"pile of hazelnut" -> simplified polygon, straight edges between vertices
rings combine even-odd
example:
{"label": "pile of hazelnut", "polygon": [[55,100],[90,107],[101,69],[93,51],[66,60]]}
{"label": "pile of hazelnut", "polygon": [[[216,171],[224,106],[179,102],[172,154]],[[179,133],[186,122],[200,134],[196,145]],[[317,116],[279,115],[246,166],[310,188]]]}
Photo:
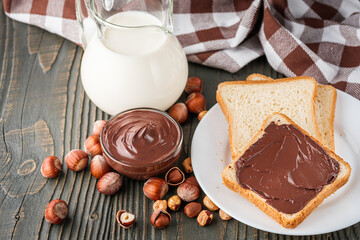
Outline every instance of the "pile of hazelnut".
{"label": "pile of hazelnut", "polygon": [[189,111],[193,113],[198,114],[198,119],[201,120],[207,112],[206,109],[206,102],[205,97],[201,94],[202,88],[202,80],[197,77],[190,77],[187,81],[184,91],[189,94],[185,103],[177,103],[170,108],[168,112],[173,118],[181,124],[187,120],[188,114]]}
{"label": "pile of hazelnut", "polygon": [[[217,207],[206,195],[202,202],[209,210],[202,210],[202,204],[193,201],[198,199],[200,195],[200,187],[194,175],[186,178],[184,172],[177,167],[172,167],[166,174],[164,179],[156,177],[150,178],[144,185],[143,189],[145,196],[154,201],[153,208],[154,211],[150,220],[152,225],[158,229],[162,229],[168,226],[171,220],[171,216],[167,209],[168,208],[172,211],[179,211],[182,201],[188,202],[184,208],[184,212],[188,217],[193,218],[197,217],[197,221],[200,226],[205,226],[211,223],[213,218],[213,212],[219,210],[220,217],[224,220],[228,220],[232,218]],[[90,158],[92,158],[90,164],[91,175],[98,179],[97,188],[100,193],[108,195],[113,195],[121,189],[123,180],[121,175],[113,171],[106,161],[102,154],[103,153],[100,142],[100,134],[103,127],[107,122],[104,120],[99,120],[94,123],[93,134],[86,139],[84,146],[84,150],[79,149],[75,149],[69,152],[65,157],[65,163],[70,170],[77,172],[83,170],[87,167]],[[202,89],[202,80],[196,77],[189,77],[184,91],[189,94],[185,103],[178,103],[174,105],[169,109],[169,113],[174,119],[180,123],[184,123],[187,119],[189,111],[198,115],[200,121],[206,113],[206,102],[204,97],[201,93]],[[66,202],[60,199],[55,199],[47,205],[45,213],[45,218],[49,223],[56,224],[62,223],[66,218],[68,214],[68,206]],[[42,175],[46,178],[54,178],[58,177],[62,170],[62,162],[55,156],[50,156],[44,159],[41,169]],[[116,219],[121,227],[126,229],[131,227],[135,222],[135,215],[124,210],[119,210],[116,216]],[[183,170],[190,175],[193,171],[191,163],[191,158],[186,158],[182,164]],[[163,198],[169,190],[169,186],[177,186],[177,195],[172,196],[167,200],[163,200]]]}
{"label": "pile of hazelnut", "polygon": [[[87,167],[90,158],[92,158],[90,164],[91,175],[98,179],[97,188],[100,193],[107,195],[113,195],[121,189],[123,180],[121,175],[112,171],[112,168],[107,163],[102,154],[103,153],[100,142],[100,134],[103,127],[107,122],[104,120],[99,120],[94,123],[93,134],[87,138],[84,144],[84,150],[78,149],[71,150],[65,157],[65,163],[70,170],[77,172],[83,170]],[[60,224],[65,220],[68,214],[68,207],[65,201],[59,199],[55,199],[48,204],[45,213],[45,219],[52,224]],[[62,162],[55,156],[50,156],[45,158],[42,164],[41,171],[42,175],[46,178],[54,178],[58,177],[62,170]]]}
{"label": "pile of hazelnut", "polygon": [[[188,217],[193,218],[197,217],[198,226],[205,226],[210,224],[213,219],[215,211],[219,210],[220,219],[227,220],[231,219],[231,217],[223,211],[218,208],[210,199],[208,196],[204,196],[203,203],[208,210],[203,210],[201,204],[195,201],[200,197],[200,187],[194,175],[186,178],[184,172],[177,167],[172,167],[166,174],[164,179],[156,177],[150,178],[144,185],[143,189],[145,196],[154,201],[153,206],[153,212],[150,219],[152,225],[158,229],[162,229],[168,226],[171,221],[171,216],[167,209],[169,209],[174,212],[179,210],[182,202],[187,202],[184,208],[184,212]],[[193,172],[191,162],[191,158],[186,158],[182,164],[184,171],[189,174]],[[176,195],[171,196],[168,200],[163,199],[169,189],[169,186],[177,186]]]}

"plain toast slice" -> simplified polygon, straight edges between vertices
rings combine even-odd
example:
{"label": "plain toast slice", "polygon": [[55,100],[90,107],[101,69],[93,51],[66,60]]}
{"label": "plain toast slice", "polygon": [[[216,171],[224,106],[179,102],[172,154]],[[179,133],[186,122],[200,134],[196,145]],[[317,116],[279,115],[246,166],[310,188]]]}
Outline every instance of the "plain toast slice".
{"label": "plain toast slice", "polygon": [[[337,97],[337,93],[335,88],[329,85],[318,85],[317,92],[315,100],[315,110],[317,123],[324,146],[334,151],[335,150],[334,133],[334,121],[336,101]],[[277,80],[258,73],[250,74],[246,79],[246,81],[252,81],[273,80]]]}
{"label": "plain toast slice", "polygon": [[[267,203],[265,198],[262,197],[254,191],[241,187],[236,178],[235,162],[234,161],[224,168],[222,175],[223,181],[226,187],[238,193],[247,199],[265,213],[286,228],[294,228],[299,224],[316,208],[322,203],[324,199],[328,197],[347,182],[351,173],[351,169],[348,163],[344,161],[338,156],[330,150],[322,146],[332,158],[336,160],[339,164],[339,170],[338,174],[332,183],[325,185],[317,195],[312,199],[298,212],[291,214],[287,214],[280,212],[272,206]],[[273,122],[278,125],[287,124],[291,124],[305,134],[308,134],[287,117],[282,114],[276,113],[270,116],[265,120],[261,129],[254,138],[248,145],[248,146],[240,155],[244,154],[247,148],[248,148],[262,137],[267,126]],[[311,139],[321,145],[315,138],[311,137]]]}
{"label": "plain toast slice", "polygon": [[216,97],[229,125],[229,138],[231,153],[233,160],[237,160],[242,152],[261,127],[265,119],[274,112],[280,112],[290,117],[297,124],[321,142],[320,134],[317,126],[315,112],[315,99],[317,87],[317,83],[313,78],[307,77],[301,77],[297,78],[283,79],[275,81],[240,81],[224,82],[219,84]]}

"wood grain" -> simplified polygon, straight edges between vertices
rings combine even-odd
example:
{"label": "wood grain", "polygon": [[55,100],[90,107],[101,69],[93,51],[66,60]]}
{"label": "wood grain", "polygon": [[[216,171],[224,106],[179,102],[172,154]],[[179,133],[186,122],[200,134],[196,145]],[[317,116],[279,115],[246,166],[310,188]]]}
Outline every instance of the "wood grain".
{"label": "wood grain", "polygon": [[[67,152],[75,148],[82,148],[85,140],[91,133],[93,122],[98,119],[106,119],[110,117],[94,106],[84,92],[79,75],[79,68],[83,51],[80,47],[62,38],[35,27],[13,21],[6,17],[0,3],[0,61],[1,65],[0,80],[0,106],[1,110],[0,131],[0,239],[162,239],[339,239],[360,239],[360,223],[336,232],[314,236],[285,236],[261,231],[234,220],[223,222],[216,213],[213,224],[204,228],[198,226],[195,219],[189,219],[180,211],[172,214],[173,219],[169,227],[163,230],[156,230],[148,223],[152,212],[152,201],[146,198],[142,192],[143,182],[125,179],[123,187],[119,193],[113,196],[106,196],[99,193],[96,188],[96,179],[91,176],[89,169],[77,173],[69,171],[65,165],[59,178],[45,180],[40,173],[41,162],[46,156],[54,154],[62,160]],[[251,73],[258,72],[276,78],[283,76],[272,70],[264,57],[249,64],[236,74],[231,74],[223,71],[190,63],[190,76],[197,76],[204,80],[203,94],[207,99],[207,109],[216,104],[215,93],[217,85],[224,81],[239,79],[243,80]],[[60,198],[69,203],[69,217],[63,225],[51,225],[44,220],[44,213],[47,203],[56,198]],[[194,114],[188,120],[183,126],[184,136],[184,147],[180,160],[190,156],[192,136],[199,122]],[[115,219],[115,214],[120,209],[125,209],[136,214],[136,226],[127,230],[120,228]],[[184,93],[178,101],[183,103],[187,97]],[[165,197],[175,194],[173,187]]]}

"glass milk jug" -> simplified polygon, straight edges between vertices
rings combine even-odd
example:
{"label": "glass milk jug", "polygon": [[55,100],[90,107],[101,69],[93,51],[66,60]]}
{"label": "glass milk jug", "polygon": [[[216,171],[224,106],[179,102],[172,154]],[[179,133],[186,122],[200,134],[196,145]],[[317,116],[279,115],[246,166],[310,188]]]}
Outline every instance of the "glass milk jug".
{"label": "glass milk jug", "polygon": [[150,107],[166,111],[179,98],[183,91],[187,80],[188,72],[188,65],[184,51],[176,38],[172,33],[172,0],[76,0],[77,17],[82,29],[81,37],[82,44],[85,49],[81,64],[81,77],[83,86],[87,94],[94,104],[107,113],[113,115],[130,108],[145,107]]}

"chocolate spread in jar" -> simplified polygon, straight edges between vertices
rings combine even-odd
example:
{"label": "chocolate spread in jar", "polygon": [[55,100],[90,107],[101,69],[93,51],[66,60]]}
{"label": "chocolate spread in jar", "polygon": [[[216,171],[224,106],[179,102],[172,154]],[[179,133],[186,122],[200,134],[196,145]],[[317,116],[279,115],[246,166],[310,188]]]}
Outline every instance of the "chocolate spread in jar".
{"label": "chocolate spread in jar", "polygon": [[289,214],[295,213],[299,211],[322,190],[324,186],[333,182],[337,176],[339,171],[339,163],[335,160],[317,143],[308,136],[303,134],[299,129],[292,125],[276,125],[273,121],[265,130],[264,135],[254,143],[245,152],[236,163],[236,175],[238,183],[244,188],[253,190],[262,197],[266,199],[266,202],[281,212]]}
{"label": "chocolate spread in jar", "polygon": [[159,162],[165,158],[172,155],[178,147],[180,139],[180,132],[176,122],[171,120],[170,118],[159,112],[155,111],[149,111],[141,109],[136,109],[118,115],[105,125],[102,134],[102,138],[104,147],[113,158],[130,164],[143,165]]}

